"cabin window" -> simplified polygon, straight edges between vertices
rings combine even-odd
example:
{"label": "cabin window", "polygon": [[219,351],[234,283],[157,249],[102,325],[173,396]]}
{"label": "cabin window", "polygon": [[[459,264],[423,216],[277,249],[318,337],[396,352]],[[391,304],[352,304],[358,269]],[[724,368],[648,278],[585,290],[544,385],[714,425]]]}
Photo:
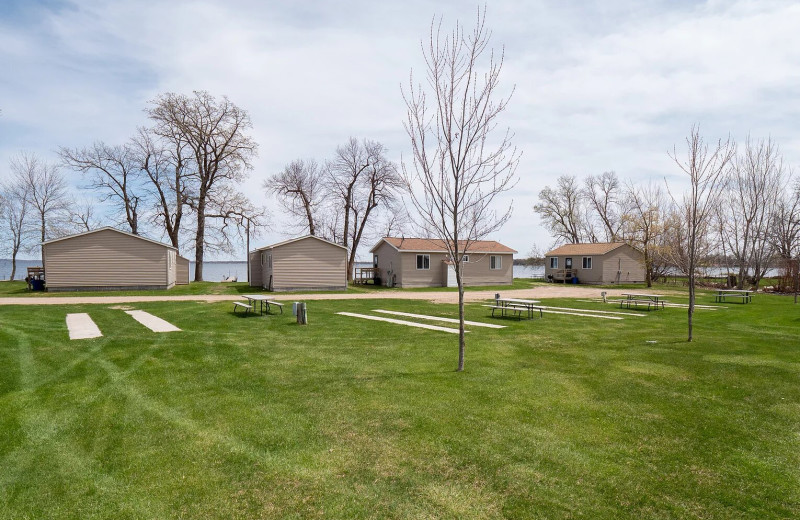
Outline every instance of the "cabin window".
{"label": "cabin window", "polygon": [[550,260],[550,268],[553,269],[557,269],[558,267],[558,257],[551,257]]}
{"label": "cabin window", "polygon": [[265,255],[266,254],[262,253],[260,255],[260,263],[262,267],[264,266],[265,262]]}
{"label": "cabin window", "polygon": [[373,257],[373,267],[377,268],[378,266],[378,256],[376,253]]}
{"label": "cabin window", "polygon": [[267,256],[267,260],[268,268],[272,269],[272,256],[271,254]]}
{"label": "cabin window", "polygon": [[462,263],[469,263],[469,255],[463,255],[462,259]]}
{"label": "cabin window", "polygon": [[585,269],[592,269],[592,257],[583,257],[582,260],[582,268]]}
{"label": "cabin window", "polygon": [[565,269],[572,269],[572,259],[571,257],[567,257],[566,259],[565,257]]}
{"label": "cabin window", "polygon": [[493,255],[491,256],[490,257],[490,269],[494,270],[498,270],[502,268],[502,263],[501,258],[502,257]]}
{"label": "cabin window", "polygon": [[417,254],[416,257],[416,264],[418,270],[426,270],[430,269],[430,255],[426,254]]}

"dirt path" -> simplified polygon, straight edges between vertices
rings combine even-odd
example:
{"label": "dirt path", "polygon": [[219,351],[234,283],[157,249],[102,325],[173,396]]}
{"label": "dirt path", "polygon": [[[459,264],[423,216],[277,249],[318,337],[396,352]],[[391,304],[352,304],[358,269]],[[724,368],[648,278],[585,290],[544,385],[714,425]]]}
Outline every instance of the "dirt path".
{"label": "dirt path", "polygon": [[[58,305],[81,304],[116,304],[171,301],[192,301],[215,302],[243,300],[242,295],[183,295],[177,296],[157,295],[155,296],[109,296],[43,297],[39,298],[23,297],[0,298],[0,305]],[[373,293],[347,294],[274,294],[269,296],[276,301],[346,300],[365,299],[388,299],[429,300],[435,303],[458,303],[458,292],[420,292],[398,291],[377,291]],[[599,298],[603,290],[610,296],[616,296],[627,291],[620,289],[604,289],[581,286],[559,285],[548,285],[527,289],[499,291],[503,297],[529,298]],[[465,293],[465,301],[471,302],[492,299],[498,291],[469,291]]]}

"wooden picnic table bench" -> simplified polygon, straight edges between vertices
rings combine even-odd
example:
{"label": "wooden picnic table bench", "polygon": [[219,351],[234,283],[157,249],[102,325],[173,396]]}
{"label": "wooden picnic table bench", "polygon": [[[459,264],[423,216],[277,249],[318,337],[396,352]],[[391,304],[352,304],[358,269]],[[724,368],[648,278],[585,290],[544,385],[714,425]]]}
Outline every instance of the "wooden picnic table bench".
{"label": "wooden picnic table bench", "polygon": [[664,300],[662,295],[638,293],[623,293],[624,298],[620,300],[620,307],[621,309],[625,304],[629,310],[632,303],[637,309],[640,303],[641,305],[647,304],[648,312],[652,306],[656,309],[660,308],[665,308],[666,301]]}
{"label": "wooden picnic table bench", "polygon": [[260,314],[270,313],[270,306],[275,306],[280,309],[280,313],[283,314],[283,304],[276,301],[270,300],[270,296],[266,295],[248,294],[250,295],[241,295],[247,299],[250,305],[255,306],[255,302],[259,303]]}
{"label": "wooden picnic table bench", "polygon": [[538,310],[541,318],[543,315],[543,309],[538,305],[540,302],[536,300],[528,300],[512,298],[497,298],[494,305],[486,305],[492,309],[492,316],[495,317],[495,312],[499,310],[501,316],[506,316],[508,313],[521,319],[523,311],[527,314],[528,319],[532,319],[534,311]]}
{"label": "wooden picnic table bench", "polygon": [[741,299],[742,303],[750,303],[752,300],[752,292],[754,292],[750,290],[728,289],[718,289],[715,296],[715,302],[720,303],[725,302],[726,298],[736,298]]}

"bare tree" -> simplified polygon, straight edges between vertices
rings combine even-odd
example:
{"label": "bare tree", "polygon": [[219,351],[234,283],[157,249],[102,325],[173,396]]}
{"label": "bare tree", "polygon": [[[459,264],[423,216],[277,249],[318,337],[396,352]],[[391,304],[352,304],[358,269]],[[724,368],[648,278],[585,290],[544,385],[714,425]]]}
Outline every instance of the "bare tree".
{"label": "bare tree", "polygon": [[[387,206],[395,201],[403,184],[395,164],[386,158],[386,149],[381,143],[365,139],[361,142],[352,137],[348,143],[336,149],[336,158],[327,166],[330,198],[333,210],[337,215],[336,220],[342,222],[342,244],[350,250],[347,269],[348,279],[352,278],[355,260],[358,248],[377,209]],[[341,218],[338,215],[341,207]]]}
{"label": "bare tree", "polygon": [[[330,186],[328,190],[337,200],[334,204],[337,209],[341,207],[342,212],[341,217],[343,225],[342,242],[345,247],[350,247],[351,229],[350,221],[353,209],[356,190],[363,172],[369,167],[371,159],[367,141],[362,144],[352,136],[345,145],[337,147],[335,158],[327,164],[328,179]],[[352,278],[348,265],[348,279]]]}
{"label": "bare tree", "polygon": [[620,205],[622,196],[620,182],[615,172],[609,171],[597,176],[590,175],[585,180],[585,188],[584,192],[591,208],[601,222],[606,242],[614,242],[622,238],[620,234],[622,230],[621,213]]}
{"label": "bare tree", "polygon": [[132,234],[139,234],[139,211],[141,183],[140,174],[140,164],[135,149],[129,144],[118,146],[112,146],[96,141],[92,147],[79,149],[60,148],[59,153],[64,165],[85,175],[91,173],[88,188],[100,192],[100,202],[108,202],[122,214]]}
{"label": "bare tree", "polygon": [[645,272],[645,279],[647,287],[652,287],[655,264],[656,250],[658,242],[665,229],[665,223],[667,204],[663,192],[659,186],[651,183],[644,186],[637,186],[628,182],[625,187],[625,200],[627,209],[621,220],[626,235],[630,242],[641,250],[644,256]]}
{"label": "bare tree", "polygon": [[714,208],[719,202],[721,193],[719,188],[724,179],[724,174],[735,154],[735,146],[729,137],[726,141],[719,140],[711,150],[700,135],[699,127],[695,125],[691,129],[690,134],[686,139],[687,150],[685,157],[680,158],[674,146],[670,156],[676,164],[689,178],[690,190],[683,196],[681,206],[686,222],[685,254],[689,279],[688,342],[693,340],[693,318],[695,302],[696,269],[700,244],[708,231],[710,217]]}
{"label": "bare tree", "polygon": [[727,210],[721,221],[724,225],[720,228],[726,248],[731,252],[738,267],[738,288],[742,289],[747,276],[752,274],[753,283],[757,287],[767,268],[767,263],[773,252],[768,232],[779,191],[782,185],[783,169],[782,159],[777,146],[771,139],[754,142],[748,137],[743,150],[732,161],[728,181],[725,202],[719,209]]}
{"label": "bare tree", "polygon": [[[502,51],[497,57],[489,47],[491,33],[485,26],[485,7],[471,31],[466,31],[459,22],[449,34],[442,33],[441,21],[431,23],[429,42],[420,44],[426,63],[428,89],[415,85],[412,71],[408,89],[403,95],[407,108],[407,121],[403,124],[411,140],[413,165],[403,164],[403,175],[410,194],[409,198],[419,214],[421,225],[430,234],[442,240],[455,270],[459,296],[459,347],[458,372],[464,369],[465,346],[464,329],[464,290],[462,274],[463,255],[473,242],[499,229],[510,218],[511,206],[498,213],[494,208],[495,198],[513,187],[519,155],[511,143],[511,132],[507,130],[498,137],[493,131],[510,98],[499,94],[499,80],[504,57]],[[485,58],[487,62],[485,70],[480,68]]]}
{"label": "bare tree", "polygon": [[97,208],[94,199],[83,197],[73,202],[68,208],[67,211],[69,218],[69,224],[71,228],[77,232],[84,232],[93,230],[99,227],[100,220],[97,214]]}
{"label": "bare tree", "polygon": [[557,180],[556,188],[546,187],[539,192],[539,203],[534,206],[534,211],[539,214],[545,227],[556,237],[569,243],[580,243],[585,234],[585,226],[582,222],[585,218],[585,212],[582,208],[582,194],[576,176],[562,175]]}
{"label": "bare tree", "polygon": [[26,188],[27,201],[36,218],[40,243],[50,238],[64,234],[64,223],[66,210],[69,202],[66,182],[56,166],[47,163],[39,159],[36,155],[24,153],[11,160],[11,170],[17,182],[24,184]]}
{"label": "bare tree", "polygon": [[304,222],[300,229],[307,230],[309,235],[317,235],[318,231],[316,224],[318,209],[324,197],[324,173],[316,161],[312,159],[308,160],[298,159],[287,165],[282,172],[267,179],[263,184],[264,189],[268,192],[275,195],[280,203],[289,213],[293,217]]}
{"label": "bare tree", "polygon": [[28,186],[18,178],[12,178],[3,183],[0,187],[0,199],[2,203],[0,207],[0,226],[8,238],[5,249],[11,256],[11,267],[10,280],[15,280],[17,257],[20,251],[27,246],[27,242],[30,236],[28,222],[28,211],[29,207],[28,200]]}
{"label": "bare tree", "polygon": [[193,197],[192,190],[194,175],[194,161],[187,154],[188,149],[186,139],[182,133],[174,133],[160,137],[149,129],[141,128],[131,142],[136,151],[138,164],[149,181],[146,185],[145,191],[149,194],[148,198],[152,205],[151,221],[166,233],[174,247],[179,248],[181,229],[186,209]]}
{"label": "bare tree", "polygon": [[147,113],[154,124],[153,133],[171,142],[185,141],[188,159],[193,162],[192,169],[193,181],[192,198],[188,203],[195,213],[196,229],[194,242],[195,260],[195,280],[202,282],[204,253],[207,242],[206,227],[209,206],[214,204],[214,198],[224,200],[228,188],[246,177],[246,172],[252,168],[251,162],[257,151],[257,143],[246,133],[252,126],[248,113],[224,97],[219,101],[207,92],[195,91],[192,96],[168,93],[159,96],[152,101]]}

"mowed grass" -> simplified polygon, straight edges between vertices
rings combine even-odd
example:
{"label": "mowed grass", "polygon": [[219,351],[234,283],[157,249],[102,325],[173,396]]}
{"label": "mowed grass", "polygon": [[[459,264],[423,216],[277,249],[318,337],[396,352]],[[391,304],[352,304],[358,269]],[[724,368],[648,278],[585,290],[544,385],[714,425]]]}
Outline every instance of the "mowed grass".
{"label": "mowed grass", "polygon": [[[696,312],[696,342],[686,343],[686,311],[672,308],[618,321],[547,314],[531,321],[491,319],[479,304],[467,305],[468,319],[509,325],[501,331],[468,327],[466,373],[455,373],[458,336],[335,315],[337,311],[368,313],[378,307],[455,318],[456,306],[413,301],[309,301],[309,326],[297,326],[290,315],[234,317],[230,303],[151,303],[134,305],[176,324],[183,332],[154,334],[117,309],[96,305],[2,307],[0,317],[0,518],[416,518],[797,518],[800,514],[800,309],[788,298],[758,295],[750,305],[728,304],[726,309]],[[88,312],[106,336],[70,342],[64,322],[67,312]],[[616,311],[618,307],[552,299],[545,304]]]}
{"label": "mowed grass", "polygon": [[[194,282],[184,285],[177,285],[167,290],[127,290],[105,291],[66,291],[62,292],[32,291],[27,288],[26,282],[18,280],[12,281],[0,280],[0,298],[7,297],[48,298],[56,297],[65,298],[80,296],[94,297],[99,296],[158,296],[237,295],[253,293],[275,294],[258,287],[252,287],[246,282]],[[430,287],[409,289],[391,288],[382,285],[350,283],[347,289],[342,291],[332,291],[333,294],[350,294],[373,293],[377,291],[408,292],[458,292],[456,287]],[[499,291],[517,289],[526,289],[543,285],[544,282],[532,279],[516,278],[511,285],[493,286],[477,286],[464,288],[468,291]],[[317,291],[292,291],[279,294],[309,294]]]}

